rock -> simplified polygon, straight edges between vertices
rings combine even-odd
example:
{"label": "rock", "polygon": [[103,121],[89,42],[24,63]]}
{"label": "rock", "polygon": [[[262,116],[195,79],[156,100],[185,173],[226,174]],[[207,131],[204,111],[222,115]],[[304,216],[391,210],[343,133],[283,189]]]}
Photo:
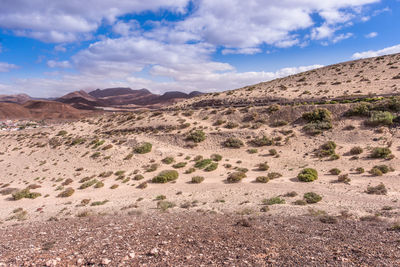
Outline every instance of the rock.
{"label": "rock", "polygon": [[129,256],[131,259],[135,258],[135,252],[131,252],[130,251]]}
{"label": "rock", "polygon": [[112,260],[105,258],[103,258],[101,262],[103,265],[107,265],[112,262],[110,261]]}

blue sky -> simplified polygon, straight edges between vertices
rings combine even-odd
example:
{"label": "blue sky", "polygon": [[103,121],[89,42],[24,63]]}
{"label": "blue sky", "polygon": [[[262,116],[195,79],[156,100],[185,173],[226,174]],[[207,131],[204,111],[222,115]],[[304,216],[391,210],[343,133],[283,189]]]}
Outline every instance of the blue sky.
{"label": "blue sky", "polygon": [[131,0],[89,0],[85,1],[75,0],[0,0],[0,94],[25,93],[38,97],[49,97],[60,96],[71,91],[124,86],[136,89],[147,88],[156,93],[175,90],[190,92],[194,90],[213,91],[232,89],[296,73],[325,65],[361,58],[400,52],[400,1],[396,0],[278,0],[265,1],[259,0],[242,1],[238,0],[155,0],[151,1]]}

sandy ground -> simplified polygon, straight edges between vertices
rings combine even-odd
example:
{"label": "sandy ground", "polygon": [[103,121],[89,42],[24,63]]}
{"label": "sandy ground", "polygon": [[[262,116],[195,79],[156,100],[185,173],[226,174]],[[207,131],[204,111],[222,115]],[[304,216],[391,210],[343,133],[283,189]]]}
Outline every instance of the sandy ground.
{"label": "sandy ground", "polygon": [[[0,190],[23,189],[30,185],[37,185],[31,192],[38,192],[42,195],[35,199],[13,200],[11,194],[4,193],[0,199],[0,219],[6,226],[18,220],[41,221],[51,218],[75,217],[85,212],[89,214],[126,214],[134,210],[146,213],[159,212],[156,197],[162,195],[175,204],[170,212],[179,212],[187,209],[220,213],[257,214],[263,206],[262,200],[280,195],[287,203],[270,206],[269,215],[300,215],[309,213],[309,209],[321,210],[333,215],[348,211],[358,217],[370,215],[381,215],[392,221],[398,220],[400,209],[399,203],[400,195],[398,147],[399,133],[397,128],[384,128],[378,133],[375,128],[363,126],[361,119],[344,119],[334,121],[334,129],[318,136],[309,136],[302,132],[302,124],[294,123],[278,128],[272,128],[265,124],[258,129],[239,128],[229,129],[213,126],[215,119],[221,118],[241,124],[242,119],[247,113],[236,112],[225,116],[223,110],[214,115],[212,110],[195,111],[191,118],[170,111],[157,116],[150,112],[140,115],[143,119],[130,119],[130,114],[107,115],[82,121],[56,125],[46,128],[0,134]],[[246,138],[264,135],[285,138],[281,131],[294,130],[286,144],[283,140],[280,145],[259,147],[257,153],[251,154],[246,151],[253,147],[247,143],[240,149],[225,148],[220,144],[228,137],[235,136],[246,142]],[[173,170],[173,166],[161,162],[167,156],[174,156],[175,163],[186,162],[186,167],[177,169],[179,176],[176,182],[164,184],[149,183],[146,189],[136,188],[141,182],[150,180],[162,170]],[[216,152],[222,156],[217,169],[211,172],[198,169],[192,174],[184,173],[196,163],[192,160],[198,155],[208,158]],[[315,150],[328,140],[334,141],[337,145],[336,153],[341,156],[338,160],[321,159],[315,156]],[[192,125],[188,129],[154,133],[134,133],[134,130],[162,125],[179,125],[178,120],[184,120]],[[186,134],[193,126],[204,129],[208,137],[195,148],[187,148]],[[395,158],[391,160],[369,159],[370,150],[374,147],[385,147],[389,142]],[[315,168],[319,173],[319,179],[310,183],[299,182],[296,175],[305,167]],[[227,184],[226,179],[235,167],[248,168],[247,177],[237,184]],[[302,199],[305,192],[314,192],[322,196],[322,201],[316,204],[301,206],[292,204],[297,200]],[[145,141],[153,144],[152,152],[145,154],[134,154],[130,160],[124,160],[137,144]],[[379,177],[367,173],[373,166],[382,164],[390,165],[395,170]],[[104,182],[104,187],[79,189],[82,184],[80,180],[86,176]],[[389,192],[385,195],[372,195],[365,193],[368,186],[375,186],[383,182]],[[352,180],[349,184],[335,182],[339,177],[328,173],[331,168],[338,168]],[[263,184],[255,182],[256,177],[266,175],[270,172],[278,172],[283,176]],[[68,135],[60,137],[64,144],[55,148],[50,148],[49,141],[63,129]],[[348,152],[353,146],[361,146],[365,151],[356,159],[352,159]],[[70,138],[86,138],[86,143],[71,146],[66,144]],[[74,188],[73,195],[65,198],[57,197],[65,188]],[[192,177],[200,175],[206,179],[200,184],[190,183]],[[88,144],[97,138],[106,142],[97,148]],[[269,171],[258,171],[257,164],[268,162]],[[130,133],[121,136],[118,132],[107,133],[111,130],[130,129]],[[147,172],[147,165],[158,164],[157,171]],[[20,207],[27,213],[20,218],[14,214]],[[145,179],[138,181],[133,180],[135,173],[143,175]],[[356,167],[362,167],[367,171],[362,174],[355,174]],[[269,152],[272,148],[277,150],[279,157],[271,156]],[[294,190],[298,195],[294,197],[282,196]],[[105,205],[92,206],[91,202],[106,201]],[[342,130],[346,125],[355,125],[355,130]],[[124,171],[124,177],[119,180],[116,171]],[[113,172],[109,177],[100,177],[102,172]],[[83,199],[90,200],[88,205],[80,205]],[[102,154],[96,159],[90,157],[96,152]],[[72,179],[72,183],[62,186],[67,179]],[[109,150],[102,149],[110,144],[114,145]],[[117,189],[111,189],[111,185],[118,185]],[[208,113],[209,119],[203,120]],[[339,110],[347,108],[342,105]],[[127,142],[118,144],[122,140]]]}

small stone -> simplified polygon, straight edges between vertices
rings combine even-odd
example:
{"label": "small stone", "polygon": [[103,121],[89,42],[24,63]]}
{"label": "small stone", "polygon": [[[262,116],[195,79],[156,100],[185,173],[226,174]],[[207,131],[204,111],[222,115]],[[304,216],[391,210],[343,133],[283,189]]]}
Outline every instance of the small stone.
{"label": "small stone", "polygon": [[129,255],[129,257],[133,259],[134,257],[135,259],[135,253],[134,252],[130,252]]}
{"label": "small stone", "polygon": [[112,262],[110,261],[112,260],[106,258],[102,259],[102,262],[100,262],[104,265],[107,265]]}

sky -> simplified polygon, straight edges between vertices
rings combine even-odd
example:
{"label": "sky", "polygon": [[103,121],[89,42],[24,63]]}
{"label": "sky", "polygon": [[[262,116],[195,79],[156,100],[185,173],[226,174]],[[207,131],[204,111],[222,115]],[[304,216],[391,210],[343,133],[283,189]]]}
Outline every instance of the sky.
{"label": "sky", "polygon": [[146,88],[155,93],[170,91],[198,91],[209,92],[233,89],[344,61],[400,52],[400,0],[213,0],[84,0],[0,0],[0,94],[25,93],[35,97],[56,97],[77,90],[90,90],[114,87]]}

